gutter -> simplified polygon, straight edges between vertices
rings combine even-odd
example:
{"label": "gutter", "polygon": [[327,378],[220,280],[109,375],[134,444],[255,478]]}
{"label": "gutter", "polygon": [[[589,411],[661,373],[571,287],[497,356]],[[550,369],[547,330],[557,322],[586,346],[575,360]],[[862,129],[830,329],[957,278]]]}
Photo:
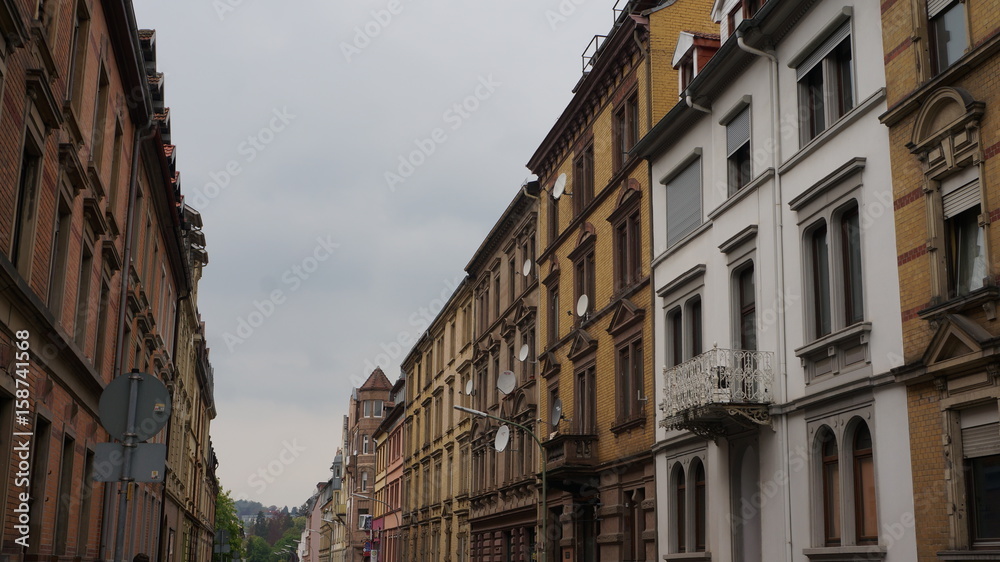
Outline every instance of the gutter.
{"label": "gutter", "polygon": [[[772,154],[773,170],[779,170],[781,161],[780,109],[778,57],[772,52],[766,52],[747,45],[744,37],[746,28],[742,25],[736,29],[737,45],[743,52],[770,60],[769,71],[771,82],[771,120],[773,149]],[[783,303],[785,293],[783,229],[781,174],[775,172],[772,193],[774,220],[776,231],[773,241],[775,256],[774,272],[776,280],[778,300],[775,304]],[[786,336],[785,313],[777,313],[778,345],[777,354],[779,371],[783,377],[781,403],[788,401],[788,377],[786,361]],[[791,561],[793,557],[792,532],[792,509],[790,489],[785,487],[785,540],[786,560]],[[782,431],[780,436],[782,461],[787,474],[791,474],[788,431],[788,416],[784,414],[781,418]]]}

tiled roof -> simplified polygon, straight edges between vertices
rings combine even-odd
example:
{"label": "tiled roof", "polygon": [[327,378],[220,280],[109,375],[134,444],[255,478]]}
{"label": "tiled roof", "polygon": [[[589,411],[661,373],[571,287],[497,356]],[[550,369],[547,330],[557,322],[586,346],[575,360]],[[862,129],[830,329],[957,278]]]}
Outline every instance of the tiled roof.
{"label": "tiled roof", "polygon": [[149,29],[141,29],[138,31],[138,35],[141,40],[147,40],[153,37],[155,30]]}
{"label": "tiled roof", "polygon": [[714,40],[718,41],[722,38],[719,34],[713,33],[708,33],[697,31],[684,31],[687,33],[695,37]]}
{"label": "tiled roof", "polygon": [[392,390],[392,384],[381,369],[380,367],[376,367],[376,368],[359,390]]}
{"label": "tiled roof", "polygon": [[164,152],[167,158],[169,158],[174,154],[175,150],[175,146],[173,145],[164,145]]}
{"label": "tiled roof", "polygon": [[165,121],[169,116],[170,110],[169,106],[163,110],[163,113],[154,113],[154,117],[157,121],[161,122]]}

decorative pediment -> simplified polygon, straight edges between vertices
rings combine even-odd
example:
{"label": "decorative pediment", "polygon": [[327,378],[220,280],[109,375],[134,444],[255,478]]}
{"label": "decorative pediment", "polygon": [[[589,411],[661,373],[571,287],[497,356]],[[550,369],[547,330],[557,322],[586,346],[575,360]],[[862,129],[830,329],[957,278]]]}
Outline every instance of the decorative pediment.
{"label": "decorative pediment", "polygon": [[578,329],[573,338],[573,342],[568,355],[571,360],[576,361],[585,356],[596,352],[597,344],[597,340],[589,335],[586,330]]}
{"label": "decorative pediment", "polygon": [[622,219],[631,214],[637,209],[641,199],[641,184],[634,178],[628,178],[623,184],[619,191],[616,209],[608,216],[607,220],[612,223],[620,222]]}
{"label": "decorative pediment", "polygon": [[575,260],[582,255],[593,246],[596,240],[596,228],[589,222],[584,222],[580,227],[580,231],[578,235],[576,247],[568,256],[570,260]]}
{"label": "decorative pediment", "polygon": [[82,163],[79,158],[75,145],[71,143],[60,143],[59,150],[60,161],[63,166],[75,194],[82,190],[88,183],[87,173]]}
{"label": "decorative pediment", "polygon": [[84,216],[87,222],[95,236],[103,236],[107,231],[107,225],[105,216],[101,209],[97,200],[90,197],[86,197],[83,202]]}
{"label": "decorative pediment", "polygon": [[911,145],[914,150],[919,150],[940,141],[942,136],[952,131],[963,129],[969,122],[977,120],[981,117],[985,109],[984,103],[976,101],[969,92],[960,88],[942,88],[933,93],[922,105],[917,117],[911,136]]}
{"label": "decorative pediment", "polygon": [[547,379],[559,373],[561,366],[554,353],[550,352],[544,352],[540,358],[542,376]]}
{"label": "decorative pediment", "polygon": [[48,81],[43,71],[39,69],[27,69],[26,86],[28,94],[46,127],[53,129],[59,128],[63,120],[62,112],[49,85]]}
{"label": "decorative pediment", "polygon": [[542,283],[547,285],[553,282],[558,280],[560,271],[559,260],[553,254],[548,261],[549,269],[548,273],[543,280]]}
{"label": "decorative pediment", "polygon": [[536,311],[536,307],[533,303],[529,303],[522,300],[516,306],[513,317],[517,326],[523,329],[534,321]]}
{"label": "decorative pediment", "polygon": [[516,327],[514,323],[508,320],[508,317],[501,320],[499,328],[500,333],[503,339],[510,339],[514,334]]}
{"label": "decorative pediment", "polygon": [[645,313],[644,309],[639,308],[627,299],[621,299],[616,305],[607,331],[613,336],[618,336],[628,331],[637,327],[641,327]]}
{"label": "decorative pediment", "polygon": [[923,362],[928,368],[943,369],[947,368],[954,363],[963,363],[980,358],[983,352],[984,345],[993,338],[982,326],[962,314],[949,314],[943,318],[924,355]]}

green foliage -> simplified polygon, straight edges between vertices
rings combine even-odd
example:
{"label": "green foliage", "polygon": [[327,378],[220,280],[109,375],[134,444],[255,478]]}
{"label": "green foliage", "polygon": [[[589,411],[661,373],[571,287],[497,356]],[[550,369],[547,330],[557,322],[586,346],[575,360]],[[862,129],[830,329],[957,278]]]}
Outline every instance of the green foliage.
{"label": "green foliage", "polygon": [[262,537],[252,535],[247,539],[246,550],[246,558],[247,562],[273,562],[273,551],[271,547]]}
{"label": "green foliage", "polygon": [[237,515],[235,503],[228,490],[219,489],[216,502],[216,530],[218,535],[221,529],[228,536],[231,552],[225,555],[213,554],[213,561],[220,562],[227,560],[236,560],[244,558],[243,531],[242,525]]}

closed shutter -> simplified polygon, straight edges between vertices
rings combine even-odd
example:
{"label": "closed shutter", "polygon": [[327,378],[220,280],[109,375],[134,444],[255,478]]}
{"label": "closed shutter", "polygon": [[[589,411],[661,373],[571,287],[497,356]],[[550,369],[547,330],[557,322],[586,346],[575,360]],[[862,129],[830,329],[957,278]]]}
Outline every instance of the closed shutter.
{"label": "closed shutter", "polygon": [[952,190],[948,191],[942,190],[942,203],[944,218],[948,219],[980,204],[980,192],[978,179]]}
{"label": "closed shutter", "polygon": [[927,0],[927,8],[928,18],[933,18],[956,1],[954,0]]}
{"label": "closed shutter", "polygon": [[750,106],[745,108],[727,124],[727,155],[731,155],[750,139]]}
{"label": "closed shutter", "polygon": [[995,455],[1000,455],[1000,423],[993,423],[984,425],[962,429],[963,456],[966,458],[974,458]]}
{"label": "closed shutter", "polygon": [[801,80],[804,76],[826,57],[836,47],[850,35],[851,25],[851,21],[849,20],[835,31],[800,64],[796,68],[797,80]]}
{"label": "closed shutter", "polygon": [[684,236],[694,230],[701,222],[701,164],[700,159],[692,163],[667,184],[667,242],[668,246],[672,245]]}

